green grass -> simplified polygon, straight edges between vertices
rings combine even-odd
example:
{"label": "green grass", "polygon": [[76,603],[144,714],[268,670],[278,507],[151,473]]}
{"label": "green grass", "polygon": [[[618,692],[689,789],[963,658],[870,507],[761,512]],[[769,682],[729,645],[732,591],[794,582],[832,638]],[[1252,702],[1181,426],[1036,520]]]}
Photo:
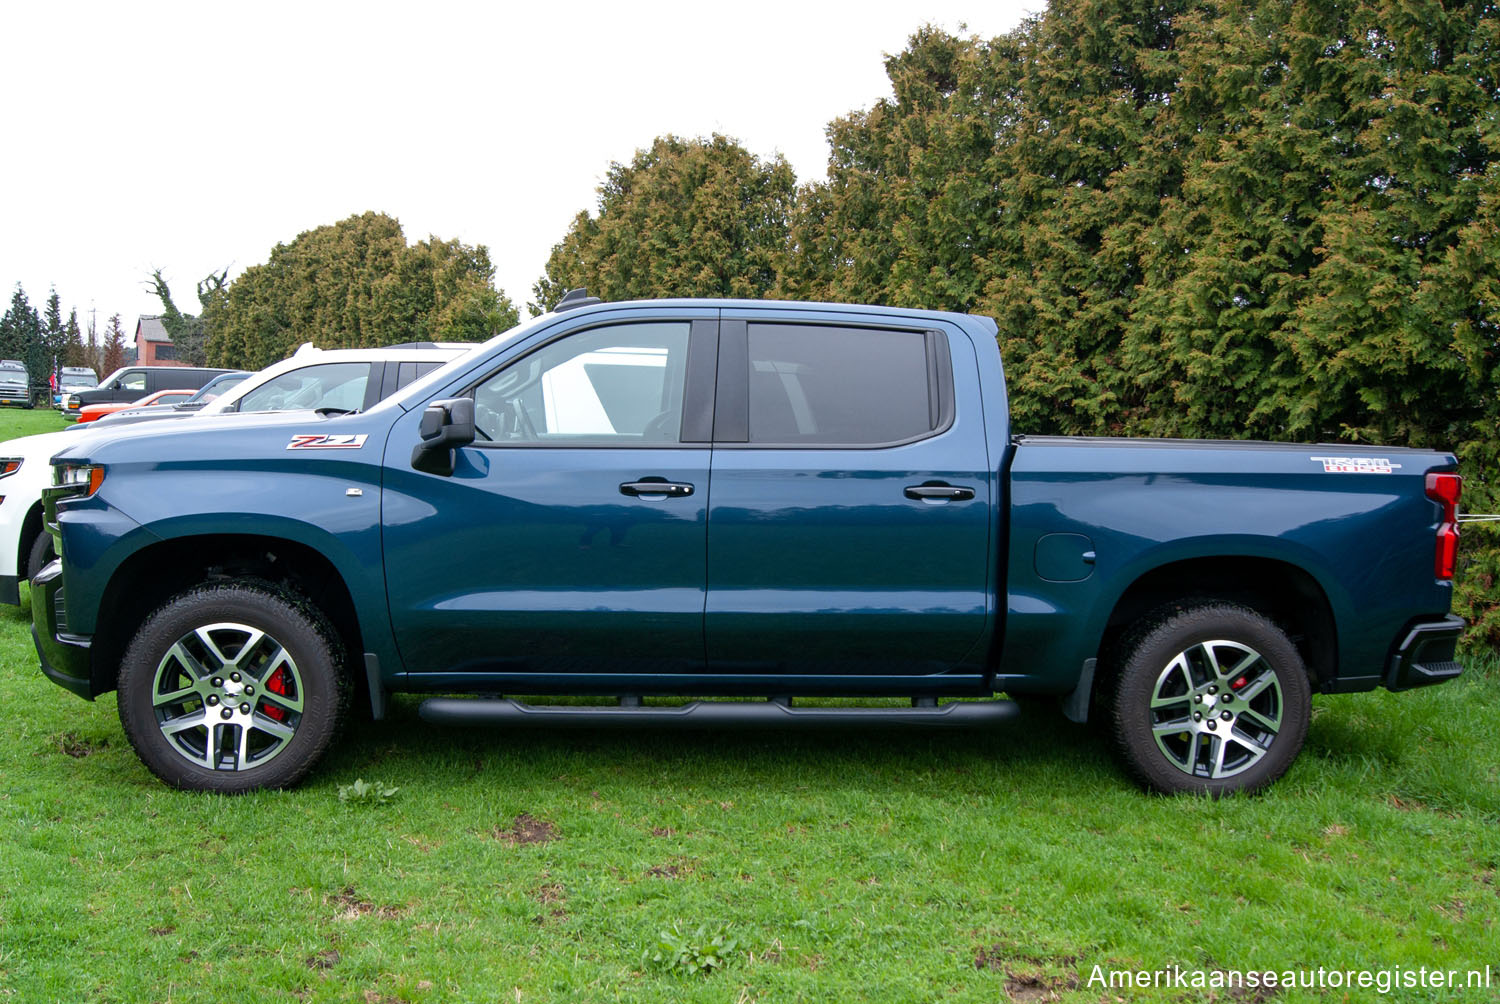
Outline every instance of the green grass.
{"label": "green grass", "polygon": [[[1094,967],[1500,967],[1500,660],[1473,656],[1465,679],[1426,691],[1319,697],[1306,751],[1286,778],[1261,797],[1212,801],[1146,796],[1127,780],[1096,733],[1041,714],[999,733],[599,734],[445,730],[422,724],[413,698],[398,698],[388,722],[358,724],[300,789],[232,798],[175,793],[153,780],[126,745],[111,698],[89,705],[45,681],[36,670],[27,610],[0,606],[0,1001],[801,1001],[1210,1000],[1203,990],[1104,991],[1087,983]],[[736,945],[725,966],[704,974],[654,961],[663,937],[687,958],[706,958],[715,935]],[[1486,1000],[1484,993],[1404,991],[1388,1000]],[[1328,996],[1294,990],[1275,1000],[1382,1000],[1362,990]]]}
{"label": "green grass", "polygon": [[62,416],[61,412],[51,408],[19,409],[5,408],[0,410],[0,439],[8,440],[14,438],[61,430],[74,423]]}

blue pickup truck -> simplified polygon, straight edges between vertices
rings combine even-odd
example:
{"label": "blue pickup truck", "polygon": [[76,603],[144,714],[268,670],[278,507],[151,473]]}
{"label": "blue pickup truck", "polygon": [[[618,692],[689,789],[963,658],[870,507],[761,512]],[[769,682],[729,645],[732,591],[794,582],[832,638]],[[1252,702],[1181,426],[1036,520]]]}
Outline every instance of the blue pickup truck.
{"label": "blue pickup truck", "polygon": [[[370,408],[167,424],[154,436],[93,433],[58,454],[45,517],[60,556],[32,582],[33,627],[44,674],[87,699],[115,689],[125,733],[148,768],[175,787],[232,792],[294,784],[314,766],[355,706],[382,718],[391,692],[426,694],[420,714],[431,722],[496,725],[847,724],[981,725],[1013,717],[1017,698],[1057,698],[1070,719],[1104,721],[1128,771],[1150,789],[1215,795],[1264,787],[1286,771],[1305,740],[1312,693],[1411,688],[1457,677],[1459,619],[1449,614],[1460,484],[1452,454],[1365,446],[1033,437],[1012,430],[994,322],[984,317],[880,307],[718,300],[605,303],[572,293],[555,310],[497,337]],[[796,704],[811,696],[911,699],[868,706]],[[594,695],[612,704],[549,703],[537,695]]]}

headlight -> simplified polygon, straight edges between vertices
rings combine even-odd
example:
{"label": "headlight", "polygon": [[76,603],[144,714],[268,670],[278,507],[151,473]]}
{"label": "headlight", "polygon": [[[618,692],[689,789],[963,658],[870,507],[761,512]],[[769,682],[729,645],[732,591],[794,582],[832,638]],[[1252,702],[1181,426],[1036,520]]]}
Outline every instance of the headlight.
{"label": "headlight", "polygon": [[54,484],[59,487],[83,488],[82,497],[90,496],[98,490],[104,477],[105,471],[104,467],[99,465],[77,464],[66,463],[54,465]]}
{"label": "headlight", "polygon": [[0,458],[0,478],[4,478],[16,473],[22,466],[22,458]]}

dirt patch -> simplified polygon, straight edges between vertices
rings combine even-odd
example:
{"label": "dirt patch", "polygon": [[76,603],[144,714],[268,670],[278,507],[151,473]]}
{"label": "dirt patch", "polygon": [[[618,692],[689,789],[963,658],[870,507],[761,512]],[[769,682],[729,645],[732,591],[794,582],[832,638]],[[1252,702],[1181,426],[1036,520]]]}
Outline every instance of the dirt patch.
{"label": "dirt patch", "polygon": [[1398,810],[1412,812],[1423,811],[1427,808],[1424,803],[1416,800],[1404,799],[1392,794],[1386,798],[1387,803]]}
{"label": "dirt patch", "polygon": [[676,879],[684,877],[697,871],[699,863],[694,859],[682,857],[678,857],[660,865],[649,867],[645,874],[650,877],[670,879]]}
{"label": "dirt patch", "polygon": [[676,835],[676,830],[670,827],[653,827],[650,832],[651,836],[661,838],[671,837]]}
{"label": "dirt patch", "polygon": [[[1064,992],[1076,989],[1080,986],[1079,977],[1070,968],[1078,962],[1078,956],[1070,955],[1044,959],[1020,953],[1012,946],[1002,943],[996,943],[976,949],[973,962],[976,969],[997,971],[1004,974],[1004,989],[1009,999],[1018,1004],[1060,1001]],[[1053,968],[1064,970],[1060,975],[1048,975],[1047,970]]]}
{"label": "dirt patch", "polygon": [[566,895],[564,887],[557,883],[547,883],[537,888],[533,894],[538,903],[545,905],[566,902]]}
{"label": "dirt patch", "polygon": [[492,832],[495,838],[510,846],[548,843],[559,838],[559,832],[552,823],[537,819],[526,813],[518,814],[509,827],[498,827]]}
{"label": "dirt patch", "polygon": [[330,969],[340,961],[342,955],[336,950],[330,948],[309,956],[303,961],[306,968],[318,971],[324,971]]}
{"label": "dirt patch", "polygon": [[1062,992],[1078,988],[1079,983],[1076,977],[1047,977],[1039,974],[1025,973],[1014,974],[1007,972],[1004,988],[1010,1000],[1019,1004],[1031,1004],[1031,1002],[1054,1002],[1062,1000]]}
{"label": "dirt patch", "polygon": [[1347,835],[1350,831],[1348,827],[1341,824],[1332,824],[1323,830],[1324,837],[1339,837]]}
{"label": "dirt patch", "polygon": [[346,886],[340,892],[324,898],[325,903],[338,909],[337,919],[351,920],[372,914],[385,918],[399,917],[405,912],[403,908],[394,906],[379,906],[360,896],[352,886]]}
{"label": "dirt patch", "polygon": [[148,933],[158,937],[170,935],[176,931],[175,925],[163,925],[161,926],[155,926],[148,928]]}
{"label": "dirt patch", "polygon": [[1275,999],[1276,995],[1274,989],[1263,986],[1253,987],[1231,987],[1227,992],[1228,999],[1243,1004],[1265,1004]]}

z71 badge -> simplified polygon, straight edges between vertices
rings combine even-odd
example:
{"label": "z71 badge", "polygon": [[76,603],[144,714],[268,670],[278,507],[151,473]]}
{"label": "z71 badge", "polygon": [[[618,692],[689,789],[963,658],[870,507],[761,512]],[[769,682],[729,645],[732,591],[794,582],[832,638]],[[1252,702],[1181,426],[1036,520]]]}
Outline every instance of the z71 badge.
{"label": "z71 badge", "polygon": [[308,449],[361,449],[367,438],[367,434],[298,434],[293,436],[287,446],[287,450]]}
{"label": "z71 badge", "polygon": [[1402,466],[1384,458],[1354,457],[1330,457],[1314,456],[1309,458],[1315,462],[1321,462],[1325,472],[1334,473],[1390,474]]}

